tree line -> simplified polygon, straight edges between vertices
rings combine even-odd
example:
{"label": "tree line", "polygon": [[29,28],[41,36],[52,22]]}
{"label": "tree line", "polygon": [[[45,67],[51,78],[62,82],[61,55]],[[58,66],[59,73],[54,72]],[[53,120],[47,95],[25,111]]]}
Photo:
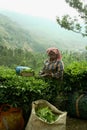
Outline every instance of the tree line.
{"label": "tree line", "polygon": [[[27,66],[32,68],[36,71],[38,72],[43,66],[43,63],[44,61],[47,57],[46,53],[44,52],[45,53],[41,52],[43,53],[39,52],[38,53],[36,52],[31,52],[26,50],[18,49],[17,48],[13,49],[1,46],[0,47],[0,66],[7,66],[11,68],[15,68],[17,66]],[[86,49],[84,52],[74,52],[70,51],[70,53],[68,50],[63,52],[61,50],[62,55],[62,59],[64,62],[65,67],[69,64],[73,62],[74,61],[87,61],[87,53]]]}

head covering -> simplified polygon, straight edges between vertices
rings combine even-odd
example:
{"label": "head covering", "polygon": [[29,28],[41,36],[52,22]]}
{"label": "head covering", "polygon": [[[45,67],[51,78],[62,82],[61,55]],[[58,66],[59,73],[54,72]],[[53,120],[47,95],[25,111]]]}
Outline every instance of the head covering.
{"label": "head covering", "polygon": [[50,52],[54,52],[58,57],[57,56],[57,60],[61,60],[62,58],[62,57],[59,50],[57,48],[54,47],[48,48],[46,51],[49,56]]}

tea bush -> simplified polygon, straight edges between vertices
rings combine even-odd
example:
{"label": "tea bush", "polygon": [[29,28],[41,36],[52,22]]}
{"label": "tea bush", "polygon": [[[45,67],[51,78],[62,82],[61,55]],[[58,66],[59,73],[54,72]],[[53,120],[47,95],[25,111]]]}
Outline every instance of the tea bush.
{"label": "tea bush", "polygon": [[[60,85],[59,81],[55,79],[48,79],[40,78],[40,77],[36,75],[32,77],[28,77],[18,76],[16,73],[15,69],[11,69],[7,67],[1,66],[0,69],[0,104],[7,103],[13,106],[22,108],[25,120],[27,120],[29,116],[31,109],[31,105],[32,101],[40,99],[43,99],[48,101],[53,104],[56,104],[53,102],[56,102],[56,97],[59,96],[62,98],[66,99],[68,94],[71,93],[75,92],[82,93],[85,91],[87,91],[87,62],[73,62],[65,68],[64,73],[64,78],[62,84]],[[60,98],[59,101],[57,99],[57,103],[59,102],[60,105]]]}

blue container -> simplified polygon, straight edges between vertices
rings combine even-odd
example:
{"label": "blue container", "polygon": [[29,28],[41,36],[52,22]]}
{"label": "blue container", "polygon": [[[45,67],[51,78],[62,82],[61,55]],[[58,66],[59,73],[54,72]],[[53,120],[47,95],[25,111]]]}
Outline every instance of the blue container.
{"label": "blue container", "polygon": [[29,67],[23,66],[17,66],[16,69],[16,73],[19,74],[20,74],[21,70],[25,69],[29,69]]}

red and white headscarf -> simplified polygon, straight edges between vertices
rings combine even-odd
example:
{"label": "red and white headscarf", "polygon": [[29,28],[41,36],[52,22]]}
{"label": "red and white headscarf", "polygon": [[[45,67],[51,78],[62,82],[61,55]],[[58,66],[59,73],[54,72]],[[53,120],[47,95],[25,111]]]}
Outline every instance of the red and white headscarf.
{"label": "red and white headscarf", "polygon": [[50,47],[52,48],[48,48],[46,51],[49,56],[50,52],[54,52],[58,57],[56,58],[59,60],[63,59],[62,58],[60,51],[56,48],[54,47]]}

